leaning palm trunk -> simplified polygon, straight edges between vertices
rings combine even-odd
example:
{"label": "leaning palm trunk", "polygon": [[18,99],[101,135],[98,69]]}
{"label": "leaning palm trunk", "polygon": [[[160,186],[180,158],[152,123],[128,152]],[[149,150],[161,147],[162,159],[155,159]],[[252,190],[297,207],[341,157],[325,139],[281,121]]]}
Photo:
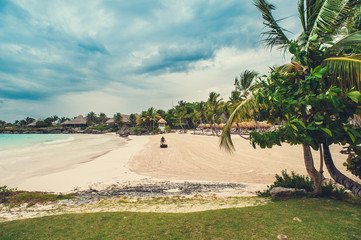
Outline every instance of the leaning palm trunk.
{"label": "leaning palm trunk", "polygon": [[307,146],[303,145],[304,158],[306,170],[307,170],[308,174],[313,182],[314,182],[314,193],[316,194],[320,194],[322,191],[322,183],[324,179],[323,173],[323,169],[322,165],[323,161],[322,154],[321,152],[320,163],[320,169],[318,172],[314,166],[314,163],[312,153],[310,147],[311,146]]}
{"label": "leaning palm trunk", "polygon": [[332,178],[338,183],[342,185],[347,189],[351,191],[352,193],[361,198],[361,184],[354,181],[347,177],[338,170],[335,166],[333,162],[331,154],[328,146],[324,144],[323,146],[324,152],[324,158],[325,164]]}

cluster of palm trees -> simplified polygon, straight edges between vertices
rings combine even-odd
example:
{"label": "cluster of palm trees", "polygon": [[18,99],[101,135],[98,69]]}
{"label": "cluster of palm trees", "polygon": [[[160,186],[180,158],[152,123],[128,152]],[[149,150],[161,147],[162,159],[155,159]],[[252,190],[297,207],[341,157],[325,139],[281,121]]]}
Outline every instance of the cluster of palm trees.
{"label": "cluster of palm trees", "polygon": [[250,93],[253,85],[257,82],[257,73],[247,70],[239,76],[241,77],[235,79],[235,89],[232,91],[231,96],[228,101],[224,101],[217,92],[210,92],[207,100],[198,102],[188,102],[180,100],[177,105],[167,111],[161,109],[157,110],[152,107],[142,111],[140,115],[137,116],[136,122],[136,126],[145,129],[147,132],[156,131],[158,125],[157,122],[162,118],[166,120],[169,127],[173,128],[186,130],[187,129],[194,129],[200,126],[209,126],[212,132],[212,135],[219,135],[219,124],[224,123],[229,118],[230,114],[239,103],[245,100]]}

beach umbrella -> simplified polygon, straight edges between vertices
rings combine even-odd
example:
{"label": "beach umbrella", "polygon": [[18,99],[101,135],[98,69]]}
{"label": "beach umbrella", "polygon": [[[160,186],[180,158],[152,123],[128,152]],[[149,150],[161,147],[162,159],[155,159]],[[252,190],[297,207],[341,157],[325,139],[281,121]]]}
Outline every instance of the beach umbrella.
{"label": "beach umbrella", "polygon": [[210,128],[210,124],[205,124],[205,128]]}
{"label": "beach umbrella", "polygon": [[245,122],[242,122],[238,124],[241,129],[245,129],[247,126]]}

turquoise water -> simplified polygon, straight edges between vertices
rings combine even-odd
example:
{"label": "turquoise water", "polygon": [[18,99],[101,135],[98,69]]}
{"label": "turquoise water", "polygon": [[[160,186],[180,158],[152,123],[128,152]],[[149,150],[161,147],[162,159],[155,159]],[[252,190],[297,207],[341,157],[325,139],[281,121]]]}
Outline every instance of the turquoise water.
{"label": "turquoise water", "polygon": [[43,144],[53,144],[61,142],[68,141],[72,140],[74,138],[70,135],[60,134],[0,134],[0,150],[12,148],[26,147],[29,146]]}

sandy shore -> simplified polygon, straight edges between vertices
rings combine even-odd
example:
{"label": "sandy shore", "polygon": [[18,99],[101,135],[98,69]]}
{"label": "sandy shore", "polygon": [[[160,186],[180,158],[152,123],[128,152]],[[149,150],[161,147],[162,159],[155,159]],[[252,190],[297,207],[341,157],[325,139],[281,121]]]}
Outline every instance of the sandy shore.
{"label": "sandy shore", "polygon": [[[160,136],[150,136],[150,141],[141,152],[133,157],[130,162],[130,169],[139,174],[159,178],[188,180],[199,181],[212,181],[265,184],[271,184],[275,179],[274,175],[287,168],[288,172],[294,171],[297,173],[307,175],[304,163],[302,146],[291,146],[287,144],[281,146],[275,146],[271,149],[253,148],[248,140],[243,139],[236,135],[232,138],[237,152],[231,154],[219,148],[219,138],[213,136],[195,135],[189,134],[169,134],[165,135],[169,147],[165,149],[159,148],[159,142]],[[331,145],[331,150],[335,164],[343,173],[352,178],[357,179],[351,174],[345,171],[345,167],[342,165],[347,156],[340,154],[341,146],[337,145]],[[315,151],[314,155],[315,165],[319,167],[319,153]],[[325,178],[331,178],[325,168]]]}
{"label": "sandy shore", "polygon": [[54,192],[69,192],[75,189],[83,190],[93,186],[101,187],[119,182],[130,181],[138,181],[145,178],[132,172],[127,168],[128,162],[132,155],[140,151],[148,141],[148,137],[134,137],[130,140],[118,137],[114,135],[74,135],[74,141],[63,143],[65,144],[46,145],[25,149],[18,149],[11,151],[11,161],[0,161],[0,185],[7,185],[10,187],[16,187],[20,190],[45,191]]}
{"label": "sandy shore", "polygon": [[[163,149],[159,148],[160,136],[132,136],[128,140],[114,135],[75,135],[74,141],[61,144],[52,145],[29,149],[20,149],[11,153],[12,161],[0,161],[0,185],[7,185],[11,187],[16,187],[20,190],[31,190],[57,192],[69,192],[75,189],[84,190],[91,188],[101,189],[112,184],[146,183],[164,181],[193,181],[200,182],[205,181],[228,182],[247,184],[248,190],[252,192],[263,188],[274,181],[274,175],[284,169],[306,175],[301,146],[290,146],[286,144],[281,147],[277,146],[271,149],[253,149],[248,141],[236,136],[233,141],[237,150],[233,155],[219,149],[219,138],[215,137],[173,133],[164,135],[170,147]],[[331,150],[337,167],[349,176],[342,164],[346,156],[339,153],[341,146],[332,146]],[[315,154],[316,165],[318,155]],[[325,170],[325,177],[329,176]]]}

